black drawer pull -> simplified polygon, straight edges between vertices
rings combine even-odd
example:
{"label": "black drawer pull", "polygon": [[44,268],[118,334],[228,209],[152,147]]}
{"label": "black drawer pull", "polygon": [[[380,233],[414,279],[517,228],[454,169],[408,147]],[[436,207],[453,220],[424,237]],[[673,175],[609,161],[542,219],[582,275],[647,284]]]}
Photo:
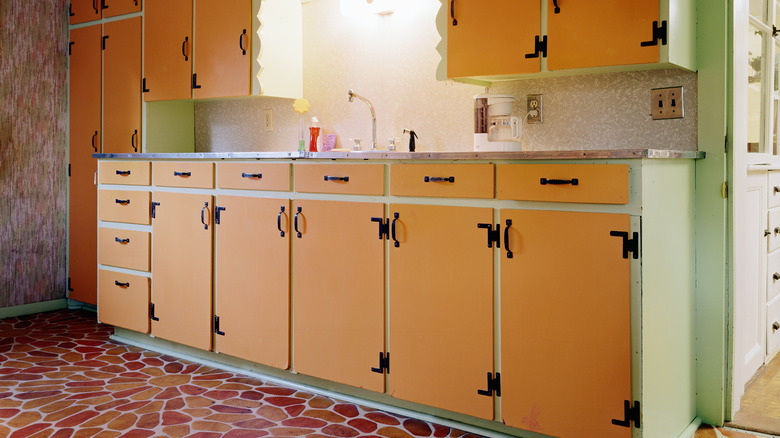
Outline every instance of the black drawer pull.
{"label": "black drawer pull", "polygon": [[540,185],[563,185],[570,184],[574,186],[578,186],[578,178],[574,178],[569,180],[560,179],[556,179],[540,178]]}
{"label": "black drawer pull", "polygon": [[342,181],[347,182],[349,181],[349,177],[348,176],[340,177],[324,175],[324,181]]}
{"label": "black drawer pull", "polygon": [[454,176],[446,177],[433,177],[425,176],[424,178],[424,182],[447,182],[454,183]]}
{"label": "black drawer pull", "polygon": [[123,200],[119,199],[115,199],[116,204],[127,205],[130,203],[130,199]]}
{"label": "black drawer pull", "polygon": [[242,52],[242,55],[246,55],[246,49],[244,46],[244,40],[247,34],[247,33],[246,29],[243,29],[243,31],[239,38],[239,47]]}
{"label": "black drawer pull", "polygon": [[126,243],[130,243],[130,239],[129,238],[121,239],[119,237],[115,237],[115,240],[116,242],[125,244]]}
{"label": "black drawer pull", "polygon": [[174,176],[190,177],[191,176],[191,172],[184,172],[174,171]]}
{"label": "black drawer pull", "polygon": [[134,152],[138,152],[138,149],[136,143],[136,139],[138,136],[138,130],[136,129],[132,135],[131,133],[131,146],[134,150]]}
{"label": "black drawer pull", "polygon": [[130,282],[122,283],[118,281],[115,281],[115,285],[120,287],[124,287],[126,288],[130,286]]}
{"label": "black drawer pull", "polygon": [[116,170],[116,173],[117,175],[128,176],[131,174],[131,171],[129,170],[126,171]]}
{"label": "black drawer pull", "polygon": [[262,174],[260,173],[248,173],[242,172],[241,176],[244,178],[258,178],[258,179],[262,178]]}
{"label": "black drawer pull", "polygon": [[184,56],[184,60],[187,61],[188,61],[188,37],[185,37],[185,39],[182,43],[182,55]]}

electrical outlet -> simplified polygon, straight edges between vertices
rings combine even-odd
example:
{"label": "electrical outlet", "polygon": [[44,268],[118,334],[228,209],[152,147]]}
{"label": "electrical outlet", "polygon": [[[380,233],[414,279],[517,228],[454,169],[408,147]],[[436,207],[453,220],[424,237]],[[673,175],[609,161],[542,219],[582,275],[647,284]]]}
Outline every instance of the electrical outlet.
{"label": "electrical outlet", "polygon": [[271,109],[266,109],[263,111],[264,119],[264,131],[268,132],[273,131],[273,110]]}
{"label": "electrical outlet", "polygon": [[528,113],[527,118],[527,122],[530,124],[541,124],[543,121],[543,115],[542,94],[533,94],[531,95],[527,95],[527,109]]}
{"label": "electrical outlet", "polygon": [[683,91],[683,86],[673,87],[654,89],[651,90],[652,119],[656,120],[684,118]]}

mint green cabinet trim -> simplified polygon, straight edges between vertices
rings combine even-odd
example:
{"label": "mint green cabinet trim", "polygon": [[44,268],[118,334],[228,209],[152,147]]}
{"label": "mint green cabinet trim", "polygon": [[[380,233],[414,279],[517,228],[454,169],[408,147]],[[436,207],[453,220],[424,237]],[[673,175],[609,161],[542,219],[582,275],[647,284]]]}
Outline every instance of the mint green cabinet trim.
{"label": "mint green cabinet trim", "polygon": [[51,311],[64,309],[68,307],[68,300],[65,298],[40,302],[20,305],[2,308],[0,308],[0,319],[34,314]]}

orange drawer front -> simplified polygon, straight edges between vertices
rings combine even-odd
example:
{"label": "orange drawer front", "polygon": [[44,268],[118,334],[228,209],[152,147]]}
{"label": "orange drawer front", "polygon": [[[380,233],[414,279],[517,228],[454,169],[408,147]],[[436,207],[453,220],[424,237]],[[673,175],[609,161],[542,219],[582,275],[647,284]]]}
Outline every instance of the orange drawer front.
{"label": "orange drawer front", "polygon": [[459,198],[494,198],[494,164],[392,164],[390,168],[390,194],[396,196],[454,197]]}
{"label": "orange drawer front", "polygon": [[100,227],[99,231],[98,242],[98,263],[106,265],[149,272],[150,268],[150,233],[141,231],[134,231]]}
{"label": "orange drawer front", "polygon": [[234,189],[284,191],[290,191],[290,163],[228,163],[222,162],[217,164],[217,184],[219,188]]}
{"label": "orange drawer front", "polygon": [[296,192],[346,194],[369,195],[384,195],[384,165],[380,164],[296,164],[294,181]]}
{"label": "orange drawer front", "polygon": [[536,201],[585,203],[618,204],[628,204],[629,197],[628,165],[574,164],[498,164],[496,172],[496,198],[501,199]]}
{"label": "orange drawer front", "polygon": [[150,329],[149,309],[150,295],[150,279],[146,277],[99,269],[98,321],[104,323],[143,333],[149,333]]}
{"label": "orange drawer front", "polygon": [[146,186],[150,185],[150,179],[151,173],[150,166],[150,162],[146,161],[101,161],[99,164],[99,183],[104,184],[144,185]]}
{"label": "orange drawer front", "polygon": [[106,190],[99,190],[98,199],[98,216],[101,221],[129,223],[148,225],[150,224],[150,209],[151,193],[147,191],[128,191]]}
{"label": "orange drawer front", "polygon": [[214,188],[214,164],[206,162],[152,162],[153,178],[153,183],[157,186],[175,187],[196,188]]}

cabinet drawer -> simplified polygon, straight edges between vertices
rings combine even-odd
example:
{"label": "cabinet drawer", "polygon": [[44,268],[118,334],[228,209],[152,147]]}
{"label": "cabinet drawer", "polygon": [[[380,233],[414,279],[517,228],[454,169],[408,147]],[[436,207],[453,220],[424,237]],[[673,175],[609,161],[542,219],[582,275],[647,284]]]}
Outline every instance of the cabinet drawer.
{"label": "cabinet drawer", "polygon": [[217,163],[217,184],[219,188],[257,190],[284,191],[290,191],[290,163]]}
{"label": "cabinet drawer", "polygon": [[154,185],[159,186],[174,187],[197,188],[214,188],[214,163],[205,162],[152,162],[153,180]]}
{"label": "cabinet drawer", "polygon": [[150,185],[150,177],[151,173],[150,166],[150,162],[146,161],[101,161],[99,167],[99,183],[104,184],[144,185],[146,186]]}
{"label": "cabinet drawer", "polygon": [[98,257],[98,263],[107,265],[148,272],[150,269],[150,233],[141,231],[137,231],[125,230],[101,227],[99,230],[98,243],[99,254]]}
{"label": "cabinet drawer", "polygon": [[384,194],[384,165],[378,164],[296,164],[294,168],[295,175],[294,179],[296,192],[345,194],[376,195],[380,196]]}
{"label": "cabinet drawer", "polygon": [[780,206],[780,171],[773,171],[768,173],[768,208]]}
{"label": "cabinet drawer", "polygon": [[772,252],[780,248],[780,208],[777,208],[769,210],[768,215],[768,246],[767,251]]}
{"label": "cabinet drawer", "polygon": [[149,311],[150,291],[150,279],[146,277],[99,269],[98,298],[98,318],[100,322],[144,333],[149,333],[150,329]]}
{"label": "cabinet drawer", "polygon": [[767,311],[766,319],[767,325],[767,355],[771,355],[780,349],[780,296],[768,302],[766,307]]}
{"label": "cabinet drawer", "polygon": [[396,196],[419,196],[442,197],[475,198],[494,198],[494,164],[392,164],[390,168],[390,194]]}
{"label": "cabinet drawer", "polygon": [[102,221],[130,223],[146,225],[150,225],[150,205],[151,193],[147,191],[128,191],[106,190],[99,190],[98,199],[98,217]]}
{"label": "cabinet drawer", "polygon": [[503,199],[539,201],[614,204],[628,204],[629,194],[628,165],[606,164],[498,164],[496,172],[496,198]]}

